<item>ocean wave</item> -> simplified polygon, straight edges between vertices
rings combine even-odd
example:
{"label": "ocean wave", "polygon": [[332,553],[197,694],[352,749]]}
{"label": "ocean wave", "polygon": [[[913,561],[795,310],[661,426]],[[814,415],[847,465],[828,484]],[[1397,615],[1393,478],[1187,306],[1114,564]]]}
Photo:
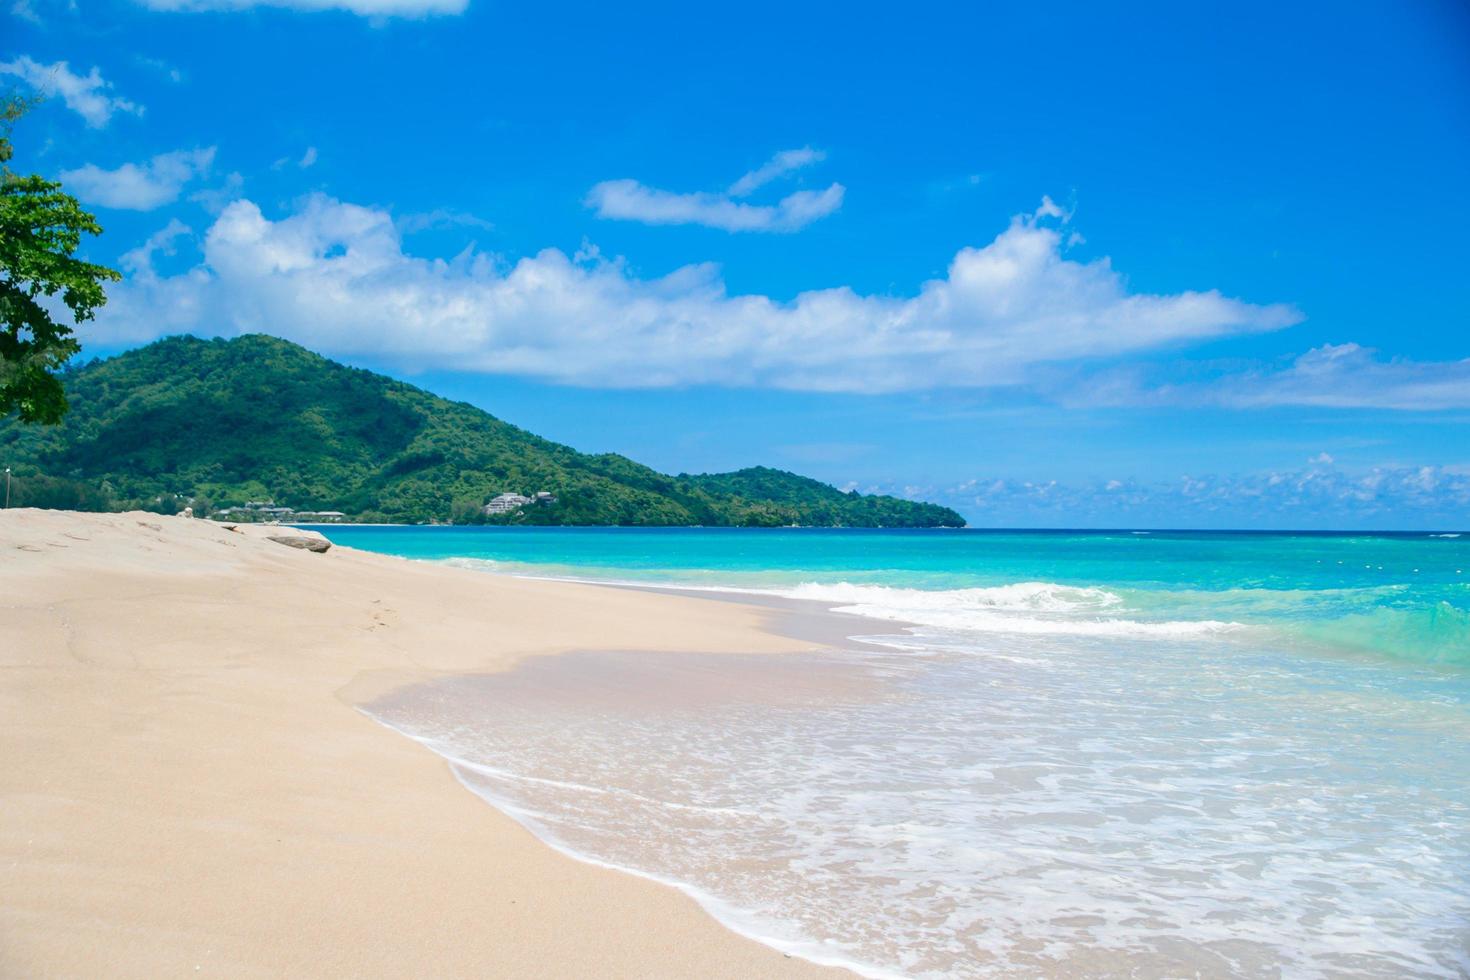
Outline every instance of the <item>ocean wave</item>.
{"label": "ocean wave", "polygon": [[1241,624],[1211,619],[1146,621],[1121,616],[1123,599],[1114,592],[1098,587],[1069,586],[1046,582],[1023,582],[994,587],[945,590],[929,590],[839,582],[832,584],[811,582],[775,592],[785,597],[833,603],[836,610],[870,618],[911,623],[917,625],[980,632],[998,632],[1037,635],[1130,636],[1181,637],[1220,633],[1242,628]]}
{"label": "ocean wave", "polygon": [[1043,581],[1025,581],[986,587],[924,588],[845,581],[806,581],[787,585],[723,582],[670,576],[634,578],[624,569],[600,577],[582,569],[462,557],[443,560],[446,564],[527,578],[643,588],[769,596],[827,603],[839,612],[947,632],[1042,637],[1192,639],[1252,630],[1290,646],[1387,657],[1398,661],[1461,668],[1470,667],[1470,583],[1430,589],[1399,582],[1366,587],[1293,589],[1251,587],[1219,589],[1141,589],[1136,587],[1067,585]]}
{"label": "ocean wave", "polygon": [[452,557],[444,559],[437,559],[436,562],[455,567],[484,571],[497,571],[507,568],[505,563],[491,559],[468,557]]}
{"label": "ocean wave", "polygon": [[927,608],[938,609],[987,609],[1012,612],[1087,613],[1119,606],[1123,599],[1115,593],[1100,587],[1072,586],[1032,581],[997,586],[946,590],[932,590],[841,582],[833,584],[814,582],[803,583],[785,592],[789,597],[824,601],[899,606],[909,609]]}
{"label": "ocean wave", "polygon": [[1470,611],[1445,600],[1424,605],[1405,607],[1384,607],[1348,614],[1328,620],[1302,622],[1293,627],[1294,631],[1307,639],[1333,647],[1378,654],[1400,660],[1449,667],[1470,667]]}
{"label": "ocean wave", "polygon": [[663,588],[686,592],[710,592],[767,596],[830,603],[835,610],[872,619],[971,632],[1048,636],[1187,637],[1224,633],[1244,628],[1242,623],[1212,619],[1174,619],[1140,620],[1118,614],[1124,611],[1124,599],[1109,589],[1032,581],[995,586],[954,589],[926,589],[845,582],[805,582],[791,586],[764,587],[672,580],[590,576],[544,567],[534,574],[528,566],[460,556],[443,560],[445,564],[532,579],[643,588]]}

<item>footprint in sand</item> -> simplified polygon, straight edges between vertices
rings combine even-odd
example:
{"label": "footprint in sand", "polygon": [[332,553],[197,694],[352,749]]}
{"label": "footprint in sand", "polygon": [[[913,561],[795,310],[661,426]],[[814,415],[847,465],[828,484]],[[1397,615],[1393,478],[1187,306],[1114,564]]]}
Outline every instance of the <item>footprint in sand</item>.
{"label": "footprint in sand", "polygon": [[[391,626],[396,620],[396,611],[390,608],[383,608],[372,612],[372,624],[368,630],[373,631]],[[372,604],[376,606],[382,606],[382,600],[373,600]]]}

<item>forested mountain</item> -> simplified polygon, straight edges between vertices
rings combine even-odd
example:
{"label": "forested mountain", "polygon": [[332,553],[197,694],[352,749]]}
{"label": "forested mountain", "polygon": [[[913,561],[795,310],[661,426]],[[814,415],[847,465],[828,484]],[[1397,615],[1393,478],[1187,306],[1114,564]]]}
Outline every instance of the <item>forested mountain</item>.
{"label": "forested mountain", "polygon": [[[346,367],[281,339],[254,334],[226,341],[176,337],[66,371],[64,382],[71,409],[60,426],[21,425],[14,417],[0,421],[0,463],[15,469],[12,506],[45,506],[95,510],[139,508],[172,512],[192,503],[197,514],[266,499],[299,511],[334,510],[363,521],[666,525],[963,526],[963,518],[948,508],[889,497],[845,493],[813,480],[761,466],[728,474],[667,476],[616,454],[588,455],[536,436],[466,403],[453,402],[377,373]],[[557,502],[530,505],[487,518],[481,508],[501,492],[532,493],[553,493]]]}

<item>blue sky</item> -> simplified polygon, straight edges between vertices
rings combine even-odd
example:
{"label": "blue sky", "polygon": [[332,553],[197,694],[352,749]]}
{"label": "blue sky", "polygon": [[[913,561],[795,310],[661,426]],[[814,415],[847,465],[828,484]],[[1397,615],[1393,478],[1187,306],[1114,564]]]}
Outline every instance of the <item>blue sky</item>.
{"label": "blue sky", "polygon": [[128,273],[98,321],[82,329],[89,354],[106,354],[170,333],[274,332],[338,358],[406,378],[583,449],[619,451],[670,472],[772,464],[845,485],[941,499],[980,525],[1408,527],[1470,525],[1470,188],[1470,14],[1456,2],[1312,4],[938,5],[873,6],[513,5],[492,0],[11,0],[0,45],[0,81],[49,96],[16,130],[17,166],[56,175],[96,210],[107,232],[89,251]]}

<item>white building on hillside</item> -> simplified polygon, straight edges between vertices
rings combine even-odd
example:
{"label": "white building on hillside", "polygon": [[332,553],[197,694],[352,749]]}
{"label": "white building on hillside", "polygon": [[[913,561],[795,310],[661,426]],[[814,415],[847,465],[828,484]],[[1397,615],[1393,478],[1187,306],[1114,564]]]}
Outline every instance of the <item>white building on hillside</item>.
{"label": "white building on hillside", "polygon": [[531,498],[515,493],[508,492],[499,494],[487,503],[483,508],[484,514],[491,515],[508,513],[532,502]]}

